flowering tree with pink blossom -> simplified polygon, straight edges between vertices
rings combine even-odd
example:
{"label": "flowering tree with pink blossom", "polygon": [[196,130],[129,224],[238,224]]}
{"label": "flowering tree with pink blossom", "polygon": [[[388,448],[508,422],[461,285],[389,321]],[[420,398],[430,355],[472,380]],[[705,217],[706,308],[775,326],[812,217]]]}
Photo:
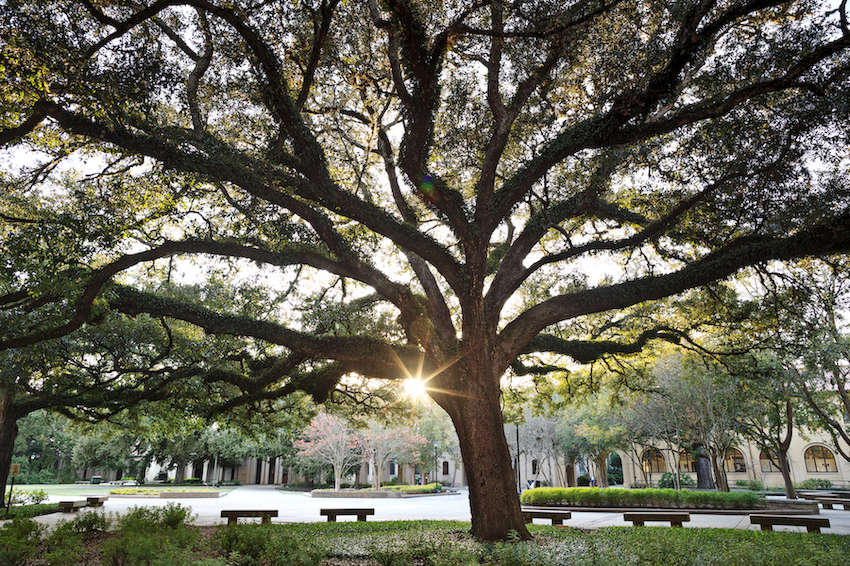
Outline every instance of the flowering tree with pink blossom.
{"label": "flowering tree with pink blossom", "polygon": [[317,415],[294,444],[299,451],[296,456],[307,459],[317,464],[330,464],[334,470],[334,491],[340,491],[342,473],[361,459],[357,434],[342,418],[323,412]]}
{"label": "flowering tree with pink blossom", "polygon": [[363,461],[370,462],[374,467],[374,484],[376,492],[380,490],[381,482],[381,470],[393,459],[405,461],[414,458],[417,452],[422,445],[428,442],[423,436],[411,430],[404,428],[387,428],[379,422],[371,421],[367,429],[360,434],[360,451]]}

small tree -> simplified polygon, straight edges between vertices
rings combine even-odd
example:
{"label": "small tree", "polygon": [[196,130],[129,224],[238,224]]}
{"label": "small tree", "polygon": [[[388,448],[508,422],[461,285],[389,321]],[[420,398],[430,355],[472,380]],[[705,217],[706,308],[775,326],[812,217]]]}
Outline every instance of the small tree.
{"label": "small tree", "polygon": [[399,428],[387,428],[382,424],[371,420],[367,429],[362,432],[359,438],[359,444],[361,456],[364,462],[371,463],[374,467],[374,484],[376,492],[380,490],[381,482],[381,470],[393,459],[408,459],[414,456],[420,446],[428,442],[426,438],[419,434],[407,429]]}
{"label": "small tree", "polygon": [[334,470],[334,490],[339,492],[341,484],[341,478],[344,472],[360,460],[358,436],[342,418],[322,412],[316,416],[302,434],[302,438],[295,442],[295,446],[299,451],[297,456],[307,459],[317,464],[330,464]]}

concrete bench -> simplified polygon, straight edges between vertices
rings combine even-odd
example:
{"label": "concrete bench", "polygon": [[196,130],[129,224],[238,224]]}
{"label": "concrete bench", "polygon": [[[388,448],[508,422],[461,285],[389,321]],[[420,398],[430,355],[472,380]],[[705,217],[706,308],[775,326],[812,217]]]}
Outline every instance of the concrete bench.
{"label": "concrete bench", "polygon": [[79,500],[72,501],[62,501],[58,504],[63,513],[70,513],[79,511],[79,509],[88,505],[87,501]]}
{"label": "concrete bench", "polygon": [[830,497],[825,497],[821,498],[815,498],[814,500],[820,503],[824,509],[834,509],[833,505],[841,505],[844,510],[850,510],[850,498]]}
{"label": "concrete bench", "polygon": [[87,504],[92,507],[103,507],[104,502],[108,500],[108,496],[87,496]]}
{"label": "concrete bench", "polygon": [[262,524],[269,524],[271,517],[278,517],[278,510],[221,510],[221,517],[228,519],[228,525],[236,524],[241,516],[242,518],[253,517],[251,518],[262,517]]}
{"label": "concrete bench", "polygon": [[690,522],[690,515],[686,512],[627,512],[623,514],[624,520],[632,522],[634,526],[644,526],[645,522],[670,522],[672,527],[683,527],[683,522]]}
{"label": "concrete bench", "polygon": [[829,519],[824,517],[812,517],[793,515],[756,514],[749,515],[751,524],[760,525],[761,531],[772,531],[774,525],[793,526],[802,526],[806,527],[808,532],[821,533],[820,528],[829,528],[830,524]]}
{"label": "concrete bench", "polygon": [[358,521],[366,521],[367,515],[375,515],[375,508],[342,508],[340,509],[320,509],[320,515],[327,516],[327,522],[336,522],[337,516],[352,516],[356,515]]}
{"label": "concrete bench", "polygon": [[525,523],[532,523],[533,519],[538,518],[551,520],[552,525],[563,525],[563,520],[567,520],[571,518],[571,512],[563,510],[554,510],[532,509],[525,508],[521,510]]}

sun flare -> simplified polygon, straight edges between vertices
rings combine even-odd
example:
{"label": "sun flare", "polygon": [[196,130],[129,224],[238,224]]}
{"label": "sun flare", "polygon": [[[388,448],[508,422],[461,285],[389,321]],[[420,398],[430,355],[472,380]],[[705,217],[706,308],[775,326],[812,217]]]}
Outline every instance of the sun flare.
{"label": "sun flare", "polygon": [[426,396],[426,391],[425,382],[416,378],[408,378],[403,383],[404,391],[407,396],[414,398],[420,398]]}

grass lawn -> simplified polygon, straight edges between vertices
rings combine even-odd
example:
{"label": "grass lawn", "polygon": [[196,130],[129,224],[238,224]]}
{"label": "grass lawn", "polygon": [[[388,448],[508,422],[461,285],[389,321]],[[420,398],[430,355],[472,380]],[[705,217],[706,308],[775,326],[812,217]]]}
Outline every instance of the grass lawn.
{"label": "grass lawn", "polygon": [[126,516],[112,520],[101,514],[85,513],[51,532],[35,532],[22,523],[16,527],[7,522],[0,529],[0,563],[16,566],[68,565],[79,564],[97,566],[110,564],[160,566],[202,565],[207,566],[396,566],[409,565],[432,566],[587,566],[606,565],[663,566],[796,566],[811,565],[850,566],[850,537],[844,535],[661,527],[611,527],[588,531],[535,525],[529,526],[535,537],[533,541],[492,544],[477,543],[469,535],[469,523],[432,521],[313,523],[203,527],[185,526],[191,519],[190,512],[176,504],[164,509],[142,508]]}

